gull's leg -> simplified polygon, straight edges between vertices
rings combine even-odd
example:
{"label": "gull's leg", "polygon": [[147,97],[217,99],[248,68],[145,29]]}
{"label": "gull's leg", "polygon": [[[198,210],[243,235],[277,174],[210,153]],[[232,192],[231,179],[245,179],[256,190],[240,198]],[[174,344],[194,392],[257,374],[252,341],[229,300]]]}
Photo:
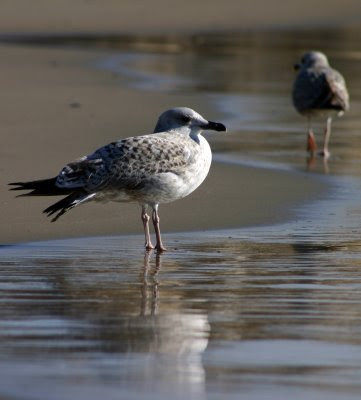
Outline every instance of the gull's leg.
{"label": "gull's leg", "polygon": [[328,117],[327,119],[324,137],[324,141],[323,150],[321,154],[321,155],[327,159],[330,155],[330,153],[328,149],[329,139],[330,139],[331,131],[332,117]]}
{"label": "gull's leg", "polygon": [[311,117],[308,117],[308,127],[307,146],[307,151],[311,153],[311,155],[314,155],[317,147],[313,130],[312,131],[311,121]]}
{"label": "gull's leg", "polygon": [[161,236],[159,224],[160,219],[158,213],[158,204],[157,204],[153,207],[152,218],[152,219],[156,236],[156,249],[161,252],[166,250],[166,249],[163,245],[161,238]]}
{"label": "gull's leg", "polygon": [[142,211],[141,218],[143,223],[145,238],[145,246],[146,250],[150,250],[155,248],[154,247],[151,242],[150,234],[149,229],[149,220],[150,218],[146,211],[147,211],[147,206],[143,205],[142,207]]}

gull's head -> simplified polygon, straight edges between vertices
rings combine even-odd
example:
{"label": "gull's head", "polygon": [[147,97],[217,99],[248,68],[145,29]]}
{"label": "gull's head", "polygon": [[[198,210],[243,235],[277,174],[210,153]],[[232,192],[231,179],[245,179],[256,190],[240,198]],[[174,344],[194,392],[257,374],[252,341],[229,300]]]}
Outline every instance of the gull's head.
{"label": "gull's head", "polygon": [[327,57],[324,53],[316,51],[312,51],[305,53],[302,57],[300,63],[294,65],[295,70],[306,68],[319,67],[328,67],[329,63]]}
{"label": "gull's head", "polygon": [[203,130],[226,131],[226,127],[221,123],[213,122],[207,120],[198,113],[190,108],[184,107],[177,107],[168,110],[162,113],[159,118],[153,133],[175,130],[183,130],[188,133],[199,134]]}

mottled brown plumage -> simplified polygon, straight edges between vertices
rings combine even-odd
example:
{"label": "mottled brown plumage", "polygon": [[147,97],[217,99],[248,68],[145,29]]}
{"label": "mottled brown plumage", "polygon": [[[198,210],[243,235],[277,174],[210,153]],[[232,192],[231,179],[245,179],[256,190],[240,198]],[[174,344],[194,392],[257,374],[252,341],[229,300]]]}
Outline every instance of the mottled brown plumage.
{"label": "mottled brown plumage", "polygon": [[343,76],[337,71],[330,67],[327,57],[321,52],[312,51],[305,54],[301,59],[301,63],[294,67],[299,70],[294,83],[292,96],[294,105],[298,112],[307,117],[309,122],[308,143],[308,149],[313,153],[316,147],[311,124],[313,117],[327,117],[323,150],[321,154],[327,157],[329,156],[328,145],[330,135],[332,118],[335,114],[339,116],[349,109],[349,96]]}

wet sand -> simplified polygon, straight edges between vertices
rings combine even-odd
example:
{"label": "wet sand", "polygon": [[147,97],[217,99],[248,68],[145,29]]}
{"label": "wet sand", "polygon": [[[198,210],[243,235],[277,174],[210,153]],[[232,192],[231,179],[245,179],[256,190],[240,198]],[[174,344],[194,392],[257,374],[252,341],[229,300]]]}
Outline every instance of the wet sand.
{"label": "wet sand", "polygon": [[[4,77],[0,111],[2,123],[1,175],[0,186],[1,203],[0,216],[1,220],[0,243],[9,243],[65,237],[138,233],[142,231],[139,205],[110,204],[88,204],[73,210],[55,223],[50,223],[41,211],[57,198],[14,198],[17,193],[8,191],[7,182],[29,180],[55,176],[65,163],[91,152],[102,145],[119,138],[151,132],[158,114],[171,106],[186,105],[194,108],[212,120],[222,120],[222,115],[212,107],[206,96],[142,92],[123,87],[121,78],[110,72],[95,69],[94,64],[109,53],[104,51],[70,50],[15,46],[1,46],[0,50],[4,61],[0,67],[0,73]],[[327,184],[307,174],[222,164],[214,162],[212,166],[210,175],[200,189],[184,200],[160,207],[163,232],[216,229],[274,223],[290,218],[297,206],[318,196],[327,189]],[[217,132],[206,135],[210,142]]]}
{"label": "wet sand", "polygon": [[350,27],[359,24],[361,6],[359,0],[345,0],[341,2],[334,0],[320,0],[316,2],[309,0],[286,2],[282,0],[252,0],[236,1],[232,0],[192,1],[188,0],[180,2],[164,0],[158,0],[149,2],[139,1],[135,3],[131,0],[120,1],[108,0],[64,0],[50,3],[46,0],[34,0],[30,3],[23,0],[6,0],[1,3],[0,26],[0,32],[6,33],[13,32],[31,32],[35,33],[64,32],[112,32],[130,34],[162,34],[171,35],[176,33],[215,32],[238,31],[244,29],[285,28],[311,28],[336,27],[343,25]]}

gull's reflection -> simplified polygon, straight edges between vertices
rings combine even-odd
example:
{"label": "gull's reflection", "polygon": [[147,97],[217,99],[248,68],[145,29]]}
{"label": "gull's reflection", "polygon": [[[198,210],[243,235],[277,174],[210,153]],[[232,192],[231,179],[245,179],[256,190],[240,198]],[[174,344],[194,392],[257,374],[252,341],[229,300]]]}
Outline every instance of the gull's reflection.
{"label": "gull's reflection", "polygon": [[153,251],[147,251],[144,256],[144,264],[140,275],[141,285],[141,297],[140,316],[132,321],[147,326],[147,337],[141,340],[148,340],[148,355],[141,368],[137,367],[137,375],[142,374],[141,380],[144,384],[157,381],[164,390],[170,390],[183,398],[195,398],[200,399],[205,398],[205,373],[202,362],[202,355],[208,344],[210,328],[207,316],[203,314],[182,312],[178,310],[169,311],[165,307],[160,310],[160,272],[162,267],[163,255],[158,253],[153,256]]}
{"label": "gull's reflection", "polygon": [[[54,257],[54,250],[40,258],[32,253],[32,248],[23,250],[27,255],[9,269],[14,276],[14,299],[9,297],[2,313],[11,308],[14,321],[9,317],[6,323],[13,328],[14,334],[0,335],[0,346],[7,349],[9,355],[18,356],[24,354],[49,361],[49,348],[55,359],[61,357],[67,364],[67,370],[72,377],[78,373],[79,383],[84,377],[102,382],[112,380],[136,399],[152,387],[160,398],[194,398],[201,399],[205,397],[205,373],[202,360],[202,356],[208,344],[210,329],[206,312],[199,308],[189,307],[189,298],[185,289],[174,280],[174,274],[181,270],[180,261],[168,255],[147,252],[142,259],[137,256],[106,251],[99,247],[99,252],[77,251],[72,255],[69,251],[65,257]],[[19,292],[25,300],[20,304],[17,300]],[[31,340],[28,335],[31,327]]]}
{"label": "gull's reflection", "polygon": [[[141,287],[141,302],[140,315],[143,316],[147,315],[148,313],[153,316],[156,315],[158,305],[159,293],[157,275],[160,270],[161,266],[161,254],[157,252],[155,258],[155,265],[153,269],[150,263],[150,259],[154,250],[146,250],[144,257],[144,264],[141,273],[141,278],[142,282]],[[149,297],[151,297],[150,303],[149,301]]]}
{"label": "gull's reflection", "polygon": [[322,157],[319,155],[311,154],[313,155],[308,156],[306,160],[306,163],[307,171],[311,171],[316,169],[317,165],[317,162],[318,158],[322,158],[323,167],[323,171],[325,174],[329,174],[329,169],[328,158],[326,157]]}

